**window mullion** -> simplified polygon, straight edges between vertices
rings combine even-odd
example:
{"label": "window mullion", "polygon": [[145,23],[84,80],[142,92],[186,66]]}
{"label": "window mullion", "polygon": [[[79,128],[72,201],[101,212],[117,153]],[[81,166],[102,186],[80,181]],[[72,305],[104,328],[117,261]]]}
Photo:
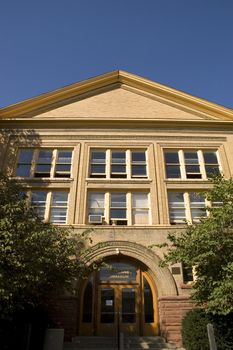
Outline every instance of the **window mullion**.
{"label": "window mullion", "polygon": [[32,163],[30,175],[30,177],[34,177],[36,165],[38,160],[39,153],[39,149],[35,149],[33,154]]}
{"label": "window mullion", "polygon": [[47,193],[46,201],[45,216],[45,222],[49,222],[51,207],[52,201],[51,203],[52,199],[52,193],[51,191]]}
{"label": "window mullion", "polygon": [[192,222],[192,217],[191,212],[190,201],[189,194],[190,193],[186,192],[184,194],[185,209],[186,215],[186,219],[189,224],[193,223]]}
{"label": "window mullion", "polygon": [[56,149],[55,148],[52,152],[52,159],[50,173],[50,177],[54,178],[55,176],[55,171],[58,155],[58,150]]}
{"label": "window mullion", "polygon": [[133,193],[130,192],[126,193],[126,205],[127,209],[126,212],[127,221],[128,225],[132,225],[132,194]]}
{"label": "window mullion", "polygon": [[126,150],[126,167],[127,179],[131,179],[132,175],[131,168],[132,161],[131,152],[130,150]]}
{"label": "window mullion", "polygon": [[107,224],[110,224],[110,194],[111,193],[107,192],[105,194],[105,204],[104,202],[105,208],[105,220]]}
{"label": "window mullion", "polygon": [[106,178],[109,179],[110,179],[111,167],[111,153],[110,149],[107,149],[106,152],[106,161],[105,159],[106,164],[106,168],[105,170],[106,174]]}
{"label": "window mullion", "polygon": [[186,179],[185,163],[184,155],[184,151],[183,150],[179,150],[178,153],[179,157],[180,165],[181,179]]}
{"label": "window mullion", "polygon": [[207,176],[205,168],[205,163],[202,150],[199,150],[197,151],[199,164],[202,177],[202,179],[205,179],[206,181],[207,177]]}

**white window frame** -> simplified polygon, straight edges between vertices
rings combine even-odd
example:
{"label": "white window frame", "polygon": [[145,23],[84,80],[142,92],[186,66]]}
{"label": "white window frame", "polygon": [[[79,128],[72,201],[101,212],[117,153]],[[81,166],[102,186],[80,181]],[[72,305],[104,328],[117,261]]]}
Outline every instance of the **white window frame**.
{"label": "white window frame", "polygon": [[[193,220],[191,208],[190,193],[201,193],[204,191],[188,190],[190,191],[185,190],[181,190],[175,189],[177,190],[169,190],[167,195],[168,199],[168,206],[169,214],[168,216],[170,225],[174,225],[185,224],[185,220],[184,222],[171,222],[170,217],[170,210],[169,193],[183,193],[183,197],[184,201],[183,200],[184,206],[187,225],[188,224],[198,223],[199,221],[200,220],[195,221]],[[204,199],[205,207],[210,207],[211,205],[211,203],[206,199]],[[206,216],[208,216],[208,211],[206,208]]]}
{"label": "white window frame", "polygon": [[[131,149],[125,148],[96,148],[94,147],[90,149],[89,166],[89,178],[98,179],[98,178],[105,179],[118,179],[116,180],[125,179],[148,179],[148,156],[147,149],[143,148],[138,148],[140,149],[135,148]],[[112,152],[125,152],[125,165],[126,169],[125,173],[122,173],[122,175],[126,174],[126,176],[125,177],[121,176],[117,177],[118,176],[111,177],[112,154]],[[105,176],[99,176],[100,174],[96,173],[92,173],[91,170],[91,165],[93,164],[92,159],[92,152],[105,152],[105,173],[100,173]],[[139,175],[132,175],[132,166],[135,164],[136,166],[136,164],[145,166],[146,172],[146,174],[141,176]],[[144,152],[145,154],[145,161],[143,162],[134,162],[134,164],[133,165],[132,157],[132,153],[134,152]],[[119,175],[121,174],[119,171]],[[93,175],[97,175],[96,177]]]}
{"label": "white window frame", "polygon": [[[43,189],[33,189],[28,192],[29,203],[31,203],[32,197],[32,193],[35,192],[44,192],[47,194],[45,204],[45,210],[44,219],[42,219],[45,223],[50,222],[51,209],[55,207],[52,202],[52,194],[58,192],[58,193],[62,192],[67,193],[67,201],[66,206],[62,206],[65,208],[66,208],[66,222],[64,223],[52,223],[50,224],[59,225],[67,225],[68,218],[69,200],[69,192],[65,190],[56,189],[48,191],[47,191]],[[60,207],[61,206],[57,207],[60,208]]]}
{"label": "white window frame", "polygon": [[[15,177],[26,178],[43,178],[48,179],[55,178],[57,179],[72,178],[72,174],[73,156],[73,148],[68,147],[68,148],[61,147],[55,148],[47,147],[35,148],[31,148],[23,147],[18,149],[18,155],[16,164],[14,174]],[[52,150],[52,155],[50,172],[50,176],[48,177],[35,177],[36,169],[37,163],[38,165],[39,152],[42,151],[48,151]],[[33,155],[31,164],[30,175],[29,177],[19,176],[16,175],[17,169],[19,162],[20,152],[23,150],[31,150],[33,151]],[[70,175],[69,177],[65,176],[64,178],[62,177],[56,177],[56,168],[58,157],[59,152],[63,152],[62,151],[66,152],[70,151],[71,153],[71,163],[67,163],[70,164]]]}
{"label": "white window frame", "polygon": [[[206,148],[199,149],[191,148],[185,148],[179,149],[169,148],[165,148],[163,149],[164,153],[165,174],[165,178],[169,180],[171,180],[169,179],[194,181],[201,180],[208,180],[208,178],[205,167],[206,164],[204,160],[204,152],[212,152],[216,154],[216,157],[218,162],[218,166],[220,174],[222,173],[221,162],[220,163],[219,151],[215,148],[216,149]],[[187,176],[185,158],[185,152],[191,152],[189,153],[195,152],[197,153],[198,163],[198,164],[200,171],[200,178],[198,177],[188,178]],[[167,177],[166,169],[167,165],[165,158],[165,153],[178,153],[179,164],[176,165],[180,167],[180,177]]]}
{"label": "white window frame", "polygon": [[[89,195],[92,193],[104,193],[104,204],[105,206],[103,222],[104,223],[108,225],[112,225],[117,224],[118,219],[120,221],[124,221],[125,219],[125,225],[130,226],[147,226],[151,225],[151,208],[150,195],[149,191],[138,191],[132,190],[131,192],[122,190],[120,191],[105,191],[107,192],[95,190],[94,189],[89,191],[88,195],[87,206],[87,219],[88,221],[89,213]],[[133,203],[133,194],[135,193],[140,193],[147,194],[148,202],[148,208],[142,208],[144,209],[148,209],[148,223],[146,224],[134,224],[132,223]],[[112,220],[116,222],[110,222],[112,221],[110,216],[111,204],[111,194],[114,193],[125,193],[126,195],[126,219],[121,218],[117,219]]]}

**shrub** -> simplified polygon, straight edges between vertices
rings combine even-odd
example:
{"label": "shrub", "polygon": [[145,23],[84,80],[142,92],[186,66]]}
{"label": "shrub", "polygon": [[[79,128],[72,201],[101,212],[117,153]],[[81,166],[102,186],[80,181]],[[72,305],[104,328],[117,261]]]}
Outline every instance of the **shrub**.
{"label": "shrub", "polygon": [[217,345],[218,350],[233,350],[233,315],[232,313],[225,316],[223,315],[215,315],[208,313],[203,309],[194,309],[186,314],[182,322],[182,335],[184,347],[188,350],[209,350],[209,344],[207,330],[207,324],[212,322],[214,329],[215,337]]}
{"label": "shrub", "polygon": [[182,336],[184,347],[188,350],[209,350],[209,345],[207,331],[207,324],[210,322],[206,313],[203,309],[195,309],[189,312],[188,312],[182,322]]}

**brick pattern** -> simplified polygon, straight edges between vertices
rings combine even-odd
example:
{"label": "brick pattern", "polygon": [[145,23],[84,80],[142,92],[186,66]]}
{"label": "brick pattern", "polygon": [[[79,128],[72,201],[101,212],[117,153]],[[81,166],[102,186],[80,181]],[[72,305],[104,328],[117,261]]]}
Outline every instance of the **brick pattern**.
{"label": "brick pattern", "polygon": [[76,336],[77,334],[78,312],[78,307],[77,303],[78,303],[77,299],[73,297],[62,297],[64,298],[55,299],[50,303],[49,308],[49,317],[53,324],[54,323],[55,327],[62,328],[64,328],[65,332],[65,341],[70,341],[72,337]]}
{"label": "brick pattern", "polygon": [[178,346],[182,346],[181,323],[183,318],[187,312],[195,307],[195,304],[187,297],[183,297],[177,296],[175,297],[164,297],[159,299],[158,303],[160,322],[160,330],[161,336],[165,338],[167,341],[174,342]]}

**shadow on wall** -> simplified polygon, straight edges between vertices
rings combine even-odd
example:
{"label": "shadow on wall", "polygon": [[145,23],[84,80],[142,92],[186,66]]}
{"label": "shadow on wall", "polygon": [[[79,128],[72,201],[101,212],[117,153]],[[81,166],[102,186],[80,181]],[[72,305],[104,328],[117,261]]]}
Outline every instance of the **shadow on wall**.
{"label": "shadow on wall", "polygon": [[19,147],[39,147],[41,143],[41,139],[39,134],[33,129],[17,129],[11,128],[13,129],[0,129],[0,171],[3,171],[6,175],[11,176],[13,175],[17,159],[17,151]]}

